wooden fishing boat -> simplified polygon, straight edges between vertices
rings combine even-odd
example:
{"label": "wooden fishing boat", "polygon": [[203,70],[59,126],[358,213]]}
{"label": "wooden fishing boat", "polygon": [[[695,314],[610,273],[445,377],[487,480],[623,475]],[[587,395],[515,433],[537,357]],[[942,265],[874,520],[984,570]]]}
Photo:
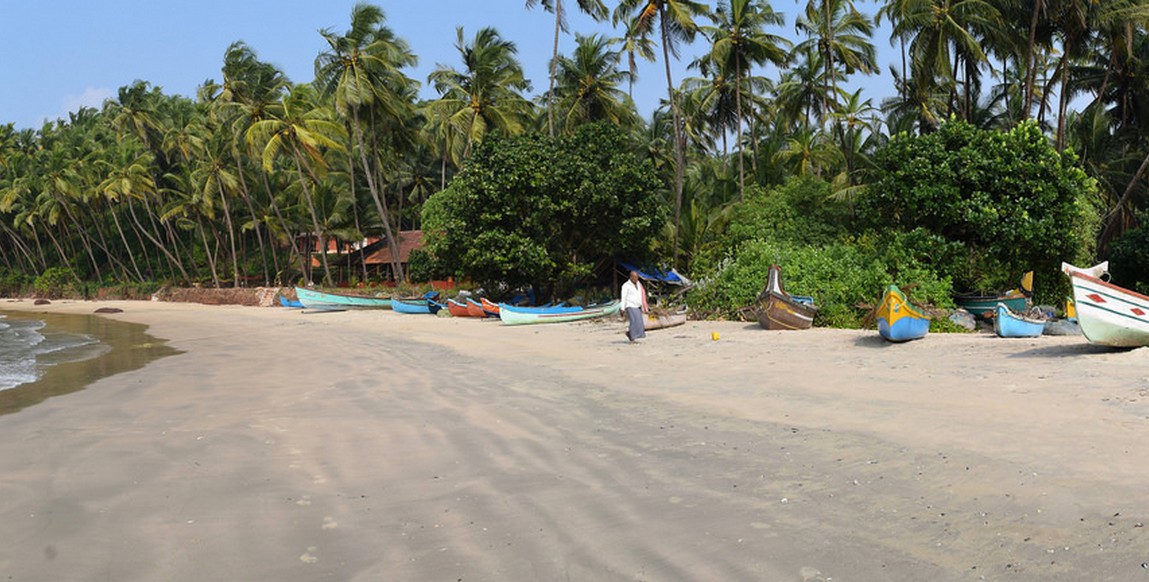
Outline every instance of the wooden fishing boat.
{"label": "wooden fishing boat", "polygon": [[968,311],[979,319],[987,321],[993,318],[998,303],[1003,303],[1011,310],[1015,312],[1024,312],[1028,307],[1029,298],[1032,294],[1033,271],[1029,271],[1022,277],[1019,288],[1000,293],[983,294],[971,293],[956,294],[953,298],[956,305]]}
{"label": "wooden fishing boat", "polygon": [[1000,303],[995,307],[994,328],[995,332],[999,337],[1008,338],[1031,338],[1040,336],[1044,333],[1045,320],[1021,315],[1013,311],[1005,303]]}
{"label": "wooden fishing boat", "polygon": [[489,315],[493,317],[498,317],[500,313],[500,304],[498,304],[489,300],[485,297],[481,297],[480,302],[484,311]]}
{"label": "wooden fishing boat", "polygon": [[431,314],[430,300],[424,297],[416,297],[414,298],[392,298],[392,308],[396,313],[413,314]]}
{"label": "wooden fishing boat", "polygon": [[1149,297],[1113,284],[1101,279],[1108,271],[1108,261],[1087,269],[1083,269],[1062,262],[1062,270],[1070,277],[1078,323],[1084,336],[1091,343],[1113,347],[1140,347],[1149,345]]}
{"label": "wooden fishing boat", "polygon": [[658,314],[651,312],[647,314],[643,321],[644,325],[644,330],[648,331],[667,328],[685,324],[687,320],[687,315],[686,308],[684,307],[676,312]]}
{"label": "wooden fishing boat", "polygon": [[759,323],[763,328],[771,330],[794,330],[809,329],[817,312],[817,308],[813,303],[812,298],[792,296],[784,290],[781,280],[780,266],[776,265],[771,265],[769,272],[766,286],[759,295],[756,313]]}
{"label": "wooden fishing boat", "polygon": [[392,305],[391,298],[385,298],[318,291],[300,287],[295,287],[296,294],[298,299],[304,307],[312,309],[390,309]]}
{"label": "wooden fishing boat", "polygon": [[455,317],[470,317],[472,316],[465,302],[460,302],[453,299],[448,299],[446,303],[446,307],[451,315]]}
{"label": "wooden fishing boat", "polygon": [[906,297],[896,285],[891,284],[886,288],[881,302],[876,311],[878,330],[881,337],[892,342],[903,342],[922,338],[929,332],[930,319],[924,312],[910,303]]}
{"label": "wooden fishing boat", "polygon": [[468,312],[471,317],[481,318],[492,317],[492,315],[486,312],[483,308],[480,302],[470,298],[466,298],[466,305]]}
{"label": "wooden fishing boat", "polygon": [[562,308],[567,311],[550,312],[519,308],[506,305],[501,306],[499,316],[504,325],[518,325],[568,322],[595,318],[619,314],[621,302],[616,300],[609,303],[597,306]]}

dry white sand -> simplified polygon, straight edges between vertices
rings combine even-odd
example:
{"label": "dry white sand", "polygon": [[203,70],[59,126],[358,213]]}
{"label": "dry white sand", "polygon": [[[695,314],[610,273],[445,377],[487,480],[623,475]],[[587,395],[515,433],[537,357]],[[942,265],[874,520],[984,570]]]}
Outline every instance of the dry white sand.
{"label": "dry white sand", "polygon": [[58,303],[48,306],[0,302],[0,309],[84,313],[104,305],[125,309],[116,319],[149,324],[151,333],[184,352],[0,418],[0,580],[47,580],[746,581],[1149,580],[1149,367],[1149,350],[1115,351],[1090,346],[1080,336],[1006,341],[986,334],[936,335],[904,345],[887,345],[872,331],[769,332],[750,324],[697,322],[651,333],[638,345],[627,344],[619,321],[505,328],[496,322],[368,312],[305,314],[293,310],[136,302]]}

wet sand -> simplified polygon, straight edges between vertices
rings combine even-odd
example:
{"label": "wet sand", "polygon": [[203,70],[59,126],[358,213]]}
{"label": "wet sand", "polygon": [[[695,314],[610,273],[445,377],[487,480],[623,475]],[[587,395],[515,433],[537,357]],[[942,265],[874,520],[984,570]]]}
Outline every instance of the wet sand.
{"label": "wet sand", "polygon": [[446,580],[450,581],[757,580],[776,581],[1149,580],[1149,505],[1143,492],[1149,476],[1149,350],[1115,351],[1092,347],[1078,336],[1005,341],[988,335],[934,335],[906,345],[888,345],[866,331],[767,332],[749,324],[697,322],[651,333],[638,346],[627,343],[620,321],[506,328],[495,322],[367,312],[307,314],[281,309],[132,302],[60,303],[38,308],[25,301],[0,308],[87,314],[100,306],[122,307],[124,313],[104,317],[149,325],[148,332],[183,352],[0,417],[0,580]]}

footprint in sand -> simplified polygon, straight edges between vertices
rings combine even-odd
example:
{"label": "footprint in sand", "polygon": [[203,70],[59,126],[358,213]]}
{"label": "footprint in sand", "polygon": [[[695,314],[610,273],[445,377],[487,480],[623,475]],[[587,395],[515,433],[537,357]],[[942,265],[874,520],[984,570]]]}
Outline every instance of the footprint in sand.
{"label": "footprint in sand", "polygon": [[333,518],[329,517],[325,517],[323,525],[320,527],[324,530],[328,530],[337,528],[338,526],[337,522]]}
{"label": "footprint in sand", "polygon": [[317,551],[317,547],[312,546],[308,547],[306,552],[300,556],[300,560],[305,563],[312,564],[310,563],[315,563],[319,560],[313,553]]}
{"label": "footprint in sand", "polygon": [[311,505],[310,495],[303,495],[300,499],[296,501],[296,504],[300,506],[307,506]]}

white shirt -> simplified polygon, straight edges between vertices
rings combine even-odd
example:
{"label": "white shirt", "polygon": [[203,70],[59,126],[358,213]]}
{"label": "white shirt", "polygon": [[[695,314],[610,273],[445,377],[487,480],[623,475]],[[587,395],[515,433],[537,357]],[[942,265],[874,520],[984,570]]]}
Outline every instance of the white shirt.
{"label": "white shirt", "polygon": [[622,286],[621,291],[621,309],[625,310],[632,307],[642,309],[643,305],[643,295],[644,291],[640,283],[633,282],[628,279]]}

